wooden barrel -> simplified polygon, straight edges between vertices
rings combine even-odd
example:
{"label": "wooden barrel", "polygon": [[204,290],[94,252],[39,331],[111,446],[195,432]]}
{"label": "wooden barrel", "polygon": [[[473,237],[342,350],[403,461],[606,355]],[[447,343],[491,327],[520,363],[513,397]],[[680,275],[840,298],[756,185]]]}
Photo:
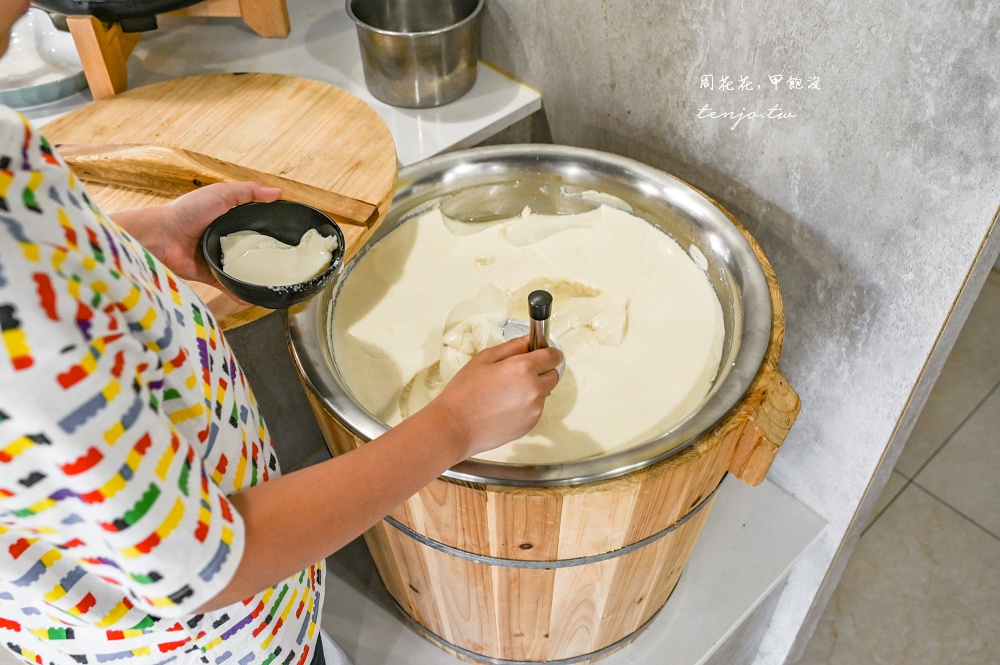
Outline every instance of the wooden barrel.
{"label": "wooden barrel", "polygon": [[[616,478],[580,485],[540,487],[477,484],[441,477],[422,489],[364,535],[376,567],[389,593],[420,633],[465,661],[494,663],[573,663],[594,661],[630,642],[663,606],[676,584],[711,509],[715,491],[728,471],[754,486],[762,481],[799,410],[799,398],[777,369],[784,332],[783,310],[774,271],[752,236],[726,212],[747,239],[764,268],[772,304],[772,328],[766,356],[745,397],[730,414],[688,448],[660,462]],[[341,454],[364,444],[343,428],[311,392],[310,400],[332,454]]]}

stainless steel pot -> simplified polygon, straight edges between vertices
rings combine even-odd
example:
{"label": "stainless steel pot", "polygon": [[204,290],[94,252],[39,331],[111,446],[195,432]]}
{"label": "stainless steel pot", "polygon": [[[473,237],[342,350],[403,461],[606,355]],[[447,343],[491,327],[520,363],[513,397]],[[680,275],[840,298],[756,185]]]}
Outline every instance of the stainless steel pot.
{"label": "stainless steel pot", "polygon": [[[428,208],[448,200],[464,190],[490,185],[498,197],[523,197],[525,202],[542,198],[537,192],[572,186],[597,190],[626,201],[637,215],[672,237],[683,249],[702,253],[707,261],[707,275],[723,306],[725,339],[718,374],[712,388],[696,412],[656,438],[613,454],[566,463],[533,466],[466,460],[443,474],[448,478],[476,483],[539,486],[579,484],[623,475],[678,453],[719,422],[739,404],[764,359],[771,331],[772,311],[769,289],[761,264],[745,237],[720,208],[683,181],[637,161],[606,153],[574,147],[530,144],[488,147],[450,153],[409,166],[400,172],[394,201],[381,225],[357,258],[390,232]],[[291,352],[310,389],[323,405],[348,431],[368,442],[388,429],[355,400],[338,369],[329,340],[329,323],[336,304],[337,285],[333,285],[287,319]],[[350,279],[350,264],[338,284]]]}
{"label": "stainless steel pot", "polygon": [[366,85],[374,97],[387,104],[407,108],[428,108],[450,103],[467,93],[475,83],[480,49],[480,33],[479,20],[484,0],[346,0],[346,12],[355,23]]}

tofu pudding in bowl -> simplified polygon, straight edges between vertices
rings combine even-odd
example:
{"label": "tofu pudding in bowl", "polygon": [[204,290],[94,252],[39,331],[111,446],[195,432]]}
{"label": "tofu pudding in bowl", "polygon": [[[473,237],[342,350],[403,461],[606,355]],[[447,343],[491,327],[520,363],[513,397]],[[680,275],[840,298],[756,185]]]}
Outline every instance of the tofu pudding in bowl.
{"label": "tofu pudding in bowl", "polygon": [[[627,158],[565,146],[528,145],[481,148],[433,158],[402,170],[394,203],[374,235],[350,264],[337,285],[288,321],[292,348],[307,383],[348,432],[368,441],[432,399],[469,357],[503,340],[499,329],[505,318],[527,319],[527,293],[547,289],[554,297],[550,331],[566,355],[565,375],[547,400],[542,420],[526,437],[458,465],[444,475],[461,480],[507,484],[572,484],[619,476],[677,453],[730,412],[742,398],[762,363],[771,332],[771,298],[764,272],[749,242],[718,206],[682,181]],[[481,215],[452,214],[471,206],[453,204],[464,195],[484,208]]]}

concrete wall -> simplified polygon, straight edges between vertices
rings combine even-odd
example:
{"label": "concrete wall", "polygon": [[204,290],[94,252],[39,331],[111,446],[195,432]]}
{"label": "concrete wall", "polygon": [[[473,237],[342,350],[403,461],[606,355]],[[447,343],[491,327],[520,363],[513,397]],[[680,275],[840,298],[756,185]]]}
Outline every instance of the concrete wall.
{"label": "concrete wall", "polygon": [[532,130],[535,139],[595,148],[633,157],[673,173],[709,193],[736,214],[757,238],[777,270],[785,303],[787,330],[782,369],[802,397],[803,410],[769,476],[830,522],[825,539],[792,573],[756,660],[762,663],[793,661],[819,615],[981,285],[1000,250],[1000,234],[989,236],[999,202],[995,179],[1000,165],[999,5],[971,0],[910,2],[740,0],[489,0],[484,18],[484,59],[542,91],[545,117]]}

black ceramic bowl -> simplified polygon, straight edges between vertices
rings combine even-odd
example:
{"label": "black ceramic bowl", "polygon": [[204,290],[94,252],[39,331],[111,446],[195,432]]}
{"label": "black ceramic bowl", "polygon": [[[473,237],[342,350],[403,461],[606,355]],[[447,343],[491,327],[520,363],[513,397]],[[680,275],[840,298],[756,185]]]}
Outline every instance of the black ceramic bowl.
{"label": "black ceramic bowl", "polygon": [[[203,253],[212,272],[222,285],[239,298],[253,304],[272,309],[282,309],[303,302],[316,295],[334,280],[343,266],[345,242],[343,233],[337,224],[323,212],[305,204],[281,200],[270,203],[249,203],[234,207],[214,221],[205,231],[201,241]],[[322,273],[305,282],[283,286],[264,286],[243,281],[232,277],[224,272],[222,262],[221,238],[231,233],[248,230],[268,235],[290,245],[298,244],[303,234],[310,229],[316,229],[321,235],[337,237],[337,244],[330,266]]]}

